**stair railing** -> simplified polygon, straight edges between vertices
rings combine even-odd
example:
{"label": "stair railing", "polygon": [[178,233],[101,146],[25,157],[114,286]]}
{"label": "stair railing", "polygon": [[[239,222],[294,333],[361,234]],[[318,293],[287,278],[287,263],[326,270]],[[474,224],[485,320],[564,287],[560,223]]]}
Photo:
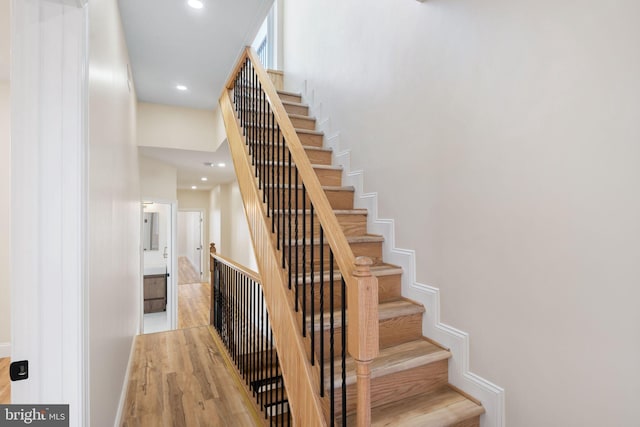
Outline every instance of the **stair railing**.
{"label": "stair railing", "polygon": [[279,358],[275,345],[268,312],[265,305],[261,282],[257,273],[216,253],[215,246],[212,242],[210,267],[211,273],[211,322],[224,346],[260,410],[270,426],[291,426],[291,417],[288,408],[287,394],[281,373]]}
{"label": "stair railing", "polygon": [[[263,284],[267,309],[271,316],[275,343],[280,355],[284,380],[289,392],[289,406],[295,426],[346,425],[347,412],[356,409],[358,426],[370,425],[371,408],[370,363],[378,353],[378,281],[370,272],[371,260],[363,257],[355,258],[325,193],[276,90],[253,48],[246,48],[236,66],[221,97],[220,102],[230,148]],[[348,352],[356,363],[357,391],[347,389],[346,374],[347,337],[339,331],[348,322]]]}

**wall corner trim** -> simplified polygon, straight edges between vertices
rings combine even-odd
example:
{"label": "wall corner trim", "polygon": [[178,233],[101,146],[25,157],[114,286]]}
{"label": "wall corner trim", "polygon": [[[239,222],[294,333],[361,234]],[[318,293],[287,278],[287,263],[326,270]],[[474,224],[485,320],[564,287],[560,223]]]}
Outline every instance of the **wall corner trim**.
{"label": "wall corner trim", "polygon": [[332,129],[331,119],[322,115],[322,103],[315,99],[315,92],[306,85],[301,91],[312,112],[316,114],[318,126],[317,130],[324,132],[326,145],[333,150],[335,165],[343,167],[343,185],[353,186],[355,190],[354,204],[356,208],[366,208],[368,212],[367,226],[370,233],[384,235],[383,255],[386,260],[403,268],[402,285],[402,295],[423,304],[426,309],[422,327],[423,334],[450,349],[452,356],[449,362],[449,382],[480,401],[487,412],[481,416],[481,427],[502,427],[506,426],[505,415],[505,389],[469,371],[469,334],[441,322],[440,317],[440,291],[436,287],[416,282],[416,258],[415,251],[395,247],[395,223],[393,219],[380,218],[378,214],[378,193],[364,193],[364,171],[351,169],[351,151],[341,147],[340,132]]}

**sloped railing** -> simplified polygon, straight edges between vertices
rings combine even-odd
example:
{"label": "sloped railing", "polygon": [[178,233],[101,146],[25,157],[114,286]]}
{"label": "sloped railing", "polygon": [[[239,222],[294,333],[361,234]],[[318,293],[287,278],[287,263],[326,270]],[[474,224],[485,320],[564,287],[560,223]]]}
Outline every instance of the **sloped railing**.
{"label": "sloped railing", "polygon": [[[378,352],[377,281],[370,271],[371,259],[355,258],[324,191],[282,103],[255,51],[247,47],[243,53],[222,94],[220,102],[230,147],[262,279],[267,307],[273,327],[274,341],[280,355],[283,377],[289,393],[289,406],[295,426],[346,425],[347,399],[356,404],[358,426],[370,425],[370,363]],[[347,351],[355,361],[357,377],[357,393],[348,393],[345,380]],[[348,322],[347,335],[341,332]]]}
{"label": "sloped railing", "polygon": [[291,420],[286,391],[282,376],[278,353],[274,345],[273,336],[268,313],[265,306],[264,297],[260,278],[256,273],[216,253],[214,244],[211,244],[211,323],[225,347],[260,410],[270,426],[291,426]]}

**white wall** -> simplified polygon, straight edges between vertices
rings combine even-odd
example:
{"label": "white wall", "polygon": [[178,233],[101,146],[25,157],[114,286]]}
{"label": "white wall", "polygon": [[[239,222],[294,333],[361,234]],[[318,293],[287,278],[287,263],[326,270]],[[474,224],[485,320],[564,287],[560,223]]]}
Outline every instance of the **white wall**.
{"label": "white wall", "polygon": [[136,138],[136,100],[132,85],[129,91],[127,80],[128,55],[121,26],[116,0],[89,0],[90,53],[89,108],[89,301],[90,349],[90,411],[92,427],[113,426],[117,411],[134,336],[138,329],[140,317],[140,200]]}
{"label": "white wall", "polygon": [[172,201],[177,200],[177,172],[176,167],[147,157],[140,156],[138,159],[139,166],[140,194],[142,198],[166,201]]}
{"label": "white wall", "polygon": [[301,0],[287,3],[284,13],[285,69],[288,89],[305,90],[320,120],[331,117],[325,127],[329,134],[339,132],[340,145],[352,148],[352,169],[365,168],[365,191],[379,191],[381,217],[396,219],[396,245],[417,250],[417,281],[441,288],[443,321],[471,334],[471,370],[507,389],[507,425],[522,427],[549,425],[566,426],[640,425],[640,363],[640,310],[636,309],[640,294],[640,143],[640,52],[639,1],[625,0],[612,3],[589,0],[581,2],[435,1],[358,2]]}
{"label": "white wall", "polygon": [[212,111],[150,103],[138,102],[138,146],[173,148],[200,151],[215,151],[224,139],[220,140],[219,135],[220,131],[219,126],[220,122]]}
{"label": "white wall", "polygon": [[210,232],[211,242],[215,242],[217,252],[253,270],[258,271],[257,264],[240,192],[238,184],[235,182],[219,185],[211,191],[210,225]]}
{"label": "white wall", "polygon": [[[10,236],[11,228],[10,224],[11,198],[11,179],[10,130],[10,91],[8,82],[0,81],[0,237],[0,284],[0,358],[9,356],[11,338],[10,315]],[[0,17],[2,17],[2,11],[0,11]]]}
{"label": "white wall", "polygon": [[217,106],[213,112],[214,132],[215,132],[213,141],[214,143],[214,150],[217,150],[221,144],[225,142],[226,138],[226,131],[223,119],[222,114],[219,107]]}
{"label": "white wall", "polygon": [[10,67],[10,1],[2,1],[0,5],[0,236],[4,236],[0,241],[0,358],[10,355],[11,330],[10,317],[10,239],[11,181],[10,120],[10,88],[9,83]]}

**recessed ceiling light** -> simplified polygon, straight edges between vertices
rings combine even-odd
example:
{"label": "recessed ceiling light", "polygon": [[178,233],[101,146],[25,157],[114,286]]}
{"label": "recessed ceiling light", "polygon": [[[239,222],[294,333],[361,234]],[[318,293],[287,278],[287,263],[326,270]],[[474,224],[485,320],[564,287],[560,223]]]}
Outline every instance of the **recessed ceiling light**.
{"label": "recessed ceiling light", "polygon": [[223,167],[227,166],[226,165],[225,163],[218,163],[217,166],[222,168]]}
{"label": "recessed ceiling light", "polygon": [[201,177],[201,181],[205,182],[209,180],[208,179],[207,177]]}
{"label": "recessed ceiling light", "polygon": [[197,186],[193,185],[195,186],[191,186],[191,189],[196,190],[197,188]]}
{"label": "recessed ceiling light", "polygon": [[202,9],[203,7],[203,2],[200,0],[188,0],[188,5],[193,8],[196,9]]}
{"label": "recessed ceiling light", "polygon": [[176,89],[182,91],[186,91],[188,89],[187,86],[179,84],[180,85],[176,85]]}

